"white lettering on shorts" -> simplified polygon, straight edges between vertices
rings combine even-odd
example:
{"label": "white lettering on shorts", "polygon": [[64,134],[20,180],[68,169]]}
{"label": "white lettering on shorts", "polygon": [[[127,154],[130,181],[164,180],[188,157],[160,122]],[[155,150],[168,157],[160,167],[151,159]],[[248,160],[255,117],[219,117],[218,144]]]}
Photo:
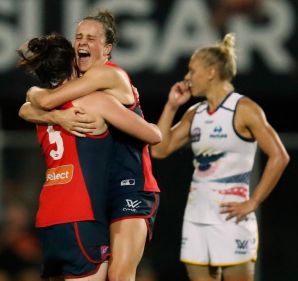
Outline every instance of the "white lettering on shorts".
{"label": "white lettering on shorts", "polygon": [[141,207],[139,206],[142,202],[143,201],[136,200],[134,201],[130,199],[125,199],[126,201],[126,206],[121,210],[126,211],[136,212],[137,210],[137,208]]}

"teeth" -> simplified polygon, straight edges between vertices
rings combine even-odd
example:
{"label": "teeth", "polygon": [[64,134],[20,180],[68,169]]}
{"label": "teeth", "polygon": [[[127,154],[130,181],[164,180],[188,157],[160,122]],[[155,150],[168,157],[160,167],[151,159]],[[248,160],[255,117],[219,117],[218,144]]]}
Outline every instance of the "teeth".
{"label": "teeth", "polygon": [[79,50],[78,51],[78,55],[80,58],[89,57],[90,55],[90,53],[86,50],[81,50],[83,49]]}
{"label": "teeth", "polygon": [[89,54],[89,52],[85,50],[78,50],[78,53],[81,54]]}

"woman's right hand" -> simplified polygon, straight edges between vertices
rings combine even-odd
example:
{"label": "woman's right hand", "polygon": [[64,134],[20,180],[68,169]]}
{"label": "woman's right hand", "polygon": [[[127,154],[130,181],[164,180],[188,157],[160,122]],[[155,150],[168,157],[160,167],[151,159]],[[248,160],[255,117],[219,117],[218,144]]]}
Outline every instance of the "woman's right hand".
{"label": "woman's right hand", "polygon": [[184,104],[190,99],[191,95],[189,88],[184,81],[182,81],[174,84],[171,88],[168,98],[168,105],[172,107],[173,109],[177,110],[180,106]]}
{"label": "woman's right hand", "polygon": [[92,134],[96,128],[95,119],[89,116],[82,108],[78,107],[71,107],[71,108],[64,110],[57,110],[55,114],[55,123],[58,124],[68,132],[78,137],[86,137],[86,134]]}

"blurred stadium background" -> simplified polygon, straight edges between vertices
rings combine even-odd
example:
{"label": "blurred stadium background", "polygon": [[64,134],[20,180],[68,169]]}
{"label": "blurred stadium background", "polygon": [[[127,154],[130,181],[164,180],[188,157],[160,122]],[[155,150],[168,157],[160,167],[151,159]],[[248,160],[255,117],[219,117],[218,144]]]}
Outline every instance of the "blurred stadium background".
{"label": "blurred stadium background", "polygon": [[[18,109],[24,101],[26,90],[35,83],[15,67],[17,57],[15,51],[21,43],[32,37],[56,31],[72,39],[75,26],[80,18],[99,8],[107,8],[113,12],[119,25],[120,41],[113,53],[113,60],[129,72],[134,83],[139,90],[146,120],[156,122],[167,98],[169,88],[176,81],[183,79],[191,53],[198,47],[220,40],[226,32],[235,32],[237,37],[238,65],[238,75],[234,82],[237,91],[252,98],[262,106],[269,121],[280,135],[290,154],[291,162],[276,189],[258,211],[260,234],[259,258],[257,265],[257,281],[297,281],[297,240],[298,190],[297,186],[298,152],[297,102],[298,98],[298,0],[108,0],[104,1],[72,0],[0,0],[0,228],[0,281],[39,281],[38,272],[40,253],[33,226],[39,191],[43,181],[44,166],[34,130],[34,125],[22,121],[18,116]],[[147,248],[138,273],[138,281],[188,281],[183,265],[179,261],[179,253],[182,217],[192,169],[192,160],[190,148],[184,148],[167,159],[159,161],[153,160],[154,171],[161,188],[161,203],[153,240]],[[262,153],[258,153],[254,177],[255,183],[266,159]],[[188,104],[178,113],[181,115]]]}

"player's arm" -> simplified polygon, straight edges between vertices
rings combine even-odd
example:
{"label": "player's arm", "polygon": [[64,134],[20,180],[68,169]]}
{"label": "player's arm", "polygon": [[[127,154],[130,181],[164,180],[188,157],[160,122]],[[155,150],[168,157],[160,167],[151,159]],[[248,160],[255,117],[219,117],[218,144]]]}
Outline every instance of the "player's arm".
{"label": "player's arm", "polygon": [[55,89],[50,90],[46,89],[42,89],[37,87],[33,87],[28,90],[27,95],[28,99],[33,105],[45,110],[50,110],[55,108],[63,104],[68,101],[74,100],[78,98],[89,94],[97,90],[105,90],[113,88],[118,83],[119,79],[119,74],[113,68],[103,65],[95,66],[88,70],[84,75],[79,78],[74,79],[66,83]]}
{"label": "player's arm", "polygon": [[233,217],[237,217],[238,221],[239,221],[245,217],[245,215],[257,209],[258,206],[265,200],[275,187],[281,176],[289,161],[289,157],[278,135],[268,122],[263,111],[256,103],[246,97],[245,99],[240,100],[238,108],[242,124],[248,129],[256,140],[260,148],[268,157],[266,164],[259,182],[255,188],[253,193],[250,199],[243,203],[231,203],[233,202],[222,204],[225,209],[225,213],[229,213],[227,220]]}
{"label": "player's arm", "polygon": [[111,94],[101,93],[100,94],[95,92],[75,102],[75,103],[82,107],[86,110],[88,109],[88,114],[95,117],[100,115],[107,123],[112,125],[120,130],[149,144],[155,144],[160,142],[162,137],[159,128],[154,124],[148,122],[138,115],[125,107],[113,96]]}
{"label": "player's arm", "polygon": [[25,102],[21,107],[19,110],[19,117],[20,117],[25,120],[32,123],[40,124],[44,123],[53,124],[55,123],[55,117],[56,111],[54,110],[50,112],[42,110],[38,108],[32,106],[31,102]]}
{"label": "player's arm", "polygon": [[92,133],[95,128],[95,119],[86,113],[82,108],[78,107],[72,107],[68,109],[64,110],[59,110],[45,111],[34,106],[29,102],[25,102],[21,107],[19,111],[19,116],[26,121],[38,124],[58,124],[64,128],[67,131],[75,135],[80,137],[84,137],[86,133]]}
{"label": "player's arm", "polygon": [[268,157],[266,165],[261,177],[260,181],[256,187],[254,192],[252,195],[251,200],[254,201],[257,206],[264,201],[271,192],[276,185],[280,178],[289,161],[289,157],[284,146],[281,141],[278,135],[268,122],[265,115],[263,111],[257,104],[250,100],[248,99],[243,101],[242,105],[244,113],[243,116],[245,117],[244,121],[247,127],[252,133],[258,144],[260,148]]}
{"label": "player's arm", "polygon": [[189,100],[190,96],[190,92],[186,89],[184,83],[180,82],[175,84],[171,89],[169,95],[168,100],[164,108],[159,120],[157,124],[161,131],[163,136],[163,140],[157,145],[151,147],[151,155],[156,158],[164,158],[166,157],[187,143],[189,139],[189,132],[191,121],[195,110],[193,106],[184,114],[182,118],[177,124],[173,126],[173,121],[177,111],[181,105],[185,103]]}

